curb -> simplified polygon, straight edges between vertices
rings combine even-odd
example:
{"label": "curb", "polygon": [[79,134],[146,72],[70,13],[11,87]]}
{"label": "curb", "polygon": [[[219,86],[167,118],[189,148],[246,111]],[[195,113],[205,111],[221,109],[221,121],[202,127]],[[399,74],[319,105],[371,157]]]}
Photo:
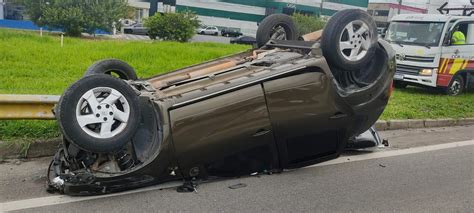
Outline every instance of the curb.
{"label": "curb", "polygon": [[0,141],[0,163],[4,159],[30,158],[35,158],[53,156],[58,149],[60,144],[62,143],[62,138],[55,138],[42,141],[24,142],[12,143],[8,143]]}
{"label": "curb", "polygon": [[375,128],[380,131],[393,130],[410,129],[425,128],[444,127],[457,126],[461,126],[474,125],[474,118],[464,118],[460,119],[419,119],[397,120],[387,120],[389,121],[382,120],[376,121]]}
{"label": "curb", "polygon": [[[29,143],[15,143],[9,144],[0,141],[0,163],[2,159],[29,158],[33,158],[53,156],[58,149],[60,143],[61,145],[62,138],[55,138],[44,141],[36,141]],[[420,119],[398,120],[380,120],[376,122],[375,127],[378,131],[409,129],[426,128],[440,127],[461,126],[474,125],[474,118],[464,118],[462,119]]]}

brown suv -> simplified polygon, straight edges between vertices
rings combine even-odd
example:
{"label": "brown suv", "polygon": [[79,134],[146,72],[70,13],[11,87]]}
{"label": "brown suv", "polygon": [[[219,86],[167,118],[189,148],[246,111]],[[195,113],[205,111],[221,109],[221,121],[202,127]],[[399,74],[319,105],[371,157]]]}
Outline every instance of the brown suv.
{"label": "brown suv", "polygon": [[51,164],[49,171],[50,190],[56,190],[69,194],[97,194],[114,192],[174,180],[188,181],[201,179],[278,171],[283,169],[300,167],[338,157],[351,139],[369,129],[381,115],[389,99],[395,67],[394,55],[389,45],[382,41],[378,41],[375,22],[362,10],[346,10],[338,13],[330,19],[325,30],[307,35],[298,40],[296,29],[290,17],[280,14],[271,15],[261,22],[256,36],[260,48],[185,68],[139,81],[134,71],[127,63],[117,60],[106,60],[96,63],[87,71],[86,76],[69,87],[63,95],[56,109],[56,116],[64,136],[64,142]]}

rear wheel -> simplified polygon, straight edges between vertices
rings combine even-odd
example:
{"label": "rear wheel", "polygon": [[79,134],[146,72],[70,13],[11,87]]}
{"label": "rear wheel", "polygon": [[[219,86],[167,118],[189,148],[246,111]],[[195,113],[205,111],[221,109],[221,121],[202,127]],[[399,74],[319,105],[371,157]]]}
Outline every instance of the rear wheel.
{"label": "rear wheel", "polygon": [[273,14],[266,17],[260,24],[257,31],[257,43],[258,47],[264,46],[269,40],[297,40],[297,29],[291,17],[287,15],[283,14]]}
{"label": "rear wheel", "polygon": [[459,75],[455,75],[451,81],[451,82],[446,90],[447,95],[454,96],[461,94],[463,90],[464,86],[464,79]]}
{"label": "rear wheel", "polygon": [[68,88],[61,98],[57,108],[57,116],[58,122],[65,137],[80,148],[95,153],[108,153],[120,150],[125,144],[129,142],[137,130],[140,119],[140,115],[138,105],[138,97],[132,88],[122,80],[106,75],[91,75],[83,78],[72,85]]}
{"label": "rear wheel", "polygon": [[324,55],[330,64],[346,71],[353,71],[358,70],[372,60],[377,44],[377,31],[375,21],[364,11],[356,9],[351,9],[338,12],[329,20],[323,32],[321,40],[321,47]]}
{"label": "rear wheel", "polygon": [[127,63],[123,61],[116,59],[104,59],[106,60],[102,60],[95,63],[87,69],[86,73],[84,74],[85,76],[97,74],[105,74],[118,77],[118,78],[126,80],[137,80],[138,78],[134,69]]}

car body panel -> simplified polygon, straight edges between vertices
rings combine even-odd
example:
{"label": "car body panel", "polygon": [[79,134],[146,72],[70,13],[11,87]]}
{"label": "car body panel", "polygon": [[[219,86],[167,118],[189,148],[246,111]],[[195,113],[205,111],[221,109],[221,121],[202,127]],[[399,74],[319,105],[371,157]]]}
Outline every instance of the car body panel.
{"label": "car body panel", "polygon": [[271,156],[277,152],[272,152],[275,148],[268,112],[262,87],[259,85],[255,85],[179,108],[170,111],[171,123],[173,131],[173,140],[181,169],[185,177],[204,176],[228,176],[258,172],[262,169],[277,168],[276,157]]}

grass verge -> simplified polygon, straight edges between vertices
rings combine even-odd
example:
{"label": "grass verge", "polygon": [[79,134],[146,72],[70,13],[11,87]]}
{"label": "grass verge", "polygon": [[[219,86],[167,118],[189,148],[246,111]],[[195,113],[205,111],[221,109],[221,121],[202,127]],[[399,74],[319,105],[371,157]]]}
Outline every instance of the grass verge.
{"label": "grass verge", "polygon": [[[45,36],[41,37],[34,32],[0,29],[0,94],[45,94],[60,95],[72,83],[80,78],[88,67],[98,60],[109,58],[117,58],[128,62],[135,68],[139,77],[144,78],[227,55],[247,50],[250,46],[242,45],[231,45],[212,43],[149,42],[135,41],[100,40],[65,38],[64,47],[60,48],[60,38],[56,36]],[[53,138],[59,136],[59,129],[54,121],[0,121],[0,141],[9,141],[13,140],[30,141],[41,139]]]}
{"label": "grass verge", "polygon": [[385,120],[394,119],[426,119],[449,118],[470,118],[474,117],[474,93],[472,92],[462,94],[458,96],[448,96],[444,94],[439,90],[413,87],[409,87],[405,89],[395,89],[390,101],[381,118]]}

